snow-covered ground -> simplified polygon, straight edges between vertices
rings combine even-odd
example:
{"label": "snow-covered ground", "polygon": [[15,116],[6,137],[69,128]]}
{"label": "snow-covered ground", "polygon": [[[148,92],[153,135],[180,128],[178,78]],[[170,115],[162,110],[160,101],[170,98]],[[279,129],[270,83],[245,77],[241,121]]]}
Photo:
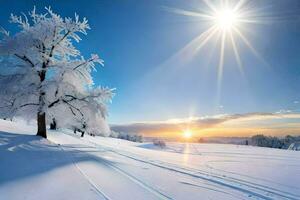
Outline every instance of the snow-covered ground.
{"label": "snow-covered ground", "polygon": [[49,140],[41,139],[33,135],[36,127],[0,120],[0,199],[96,199],[223,199],[300,199],[300,153],[293,151],[234,145],[208,144],[168,143],[166,149],[159,149],[148,143],[133,143],[128,141],[110,138],[94,137],[87,136],[82,138],[67,131],[54,132],[49,131]]}

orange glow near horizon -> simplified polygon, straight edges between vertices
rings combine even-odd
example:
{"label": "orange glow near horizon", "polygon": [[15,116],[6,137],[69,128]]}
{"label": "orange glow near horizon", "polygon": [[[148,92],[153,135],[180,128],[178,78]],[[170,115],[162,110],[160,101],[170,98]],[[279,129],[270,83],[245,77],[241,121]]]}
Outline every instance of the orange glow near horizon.
{"label": "orange glow near horizon", "polygon": [[[279,137],[289,135],[300,135],[300,113],[248,113],[242,114],[223,115],[207,117],[193,117],[161,121],[143,122],[124,125],[124,128],[128,131],[135,132],[144,136],[145,137],[159,137],[176,138],[183,141],[196,141],[200,138],[211,137],[250,137],[254,135],[261,134],[272,136],[277,136]],[[120,130],[123,127],[119,127]]]}
{"label": "orange glow near horizon", "polygon": [[206,137],[250,137],[254,135],[260,134],[276,136],[295,135],[300,135],[300,123],[290,124],[285,124],[281,128],[277,123],[272,126],[266,126],[268,125],[261,126],[257,124],[251,124],[246,125],[242,123],[225,123],[223,124],[212,127],[190,127],[190,129],[185,131],[180,131],[176,126],[173,128],[159,130],[151,131],[143,131],[143,136],[163,137],[180,138],[184,140],[197,140],[197,138]]}

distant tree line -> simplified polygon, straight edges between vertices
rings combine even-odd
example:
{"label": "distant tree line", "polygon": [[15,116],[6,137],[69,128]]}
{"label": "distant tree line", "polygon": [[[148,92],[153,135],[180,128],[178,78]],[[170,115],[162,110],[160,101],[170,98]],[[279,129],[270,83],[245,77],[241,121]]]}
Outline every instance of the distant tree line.
{"label": "distant tree line", "polygon": [[300,136],[294,136],[288,135],[284,137],[279,138],[279,137],[270,136],[266,136],[262,134],[258,134],[253,136],[249,138],[235,137],[225,137],[205,138],[198,138],[197,141],[199,143],[216,143],[227,144],[248,145],[257,146],[261,147],[265,147],[283,149],[300,150]]}
{"label": "distant tree line", "polygon": [[130,141],[135,142],[141,142],[139,143],[143,142],[143,137],[142,135],[138,135],[133,133],[127,133],[121,132],[111,131],[111,135],[110,133],[109,137],[121,139]]}
{"label": "distant tree line", "polygon": [[288,135],[283,138],[280,138],[272,136],[267,136],[261,134],[253,136],[252,136],[249,141],[247,139],[245,143],[247,146],[248,144],[250,145],[262,147],[266,147],[284,149],[288,149],[291,144],[296,142],[300,142],[300,136],[294,136]]}

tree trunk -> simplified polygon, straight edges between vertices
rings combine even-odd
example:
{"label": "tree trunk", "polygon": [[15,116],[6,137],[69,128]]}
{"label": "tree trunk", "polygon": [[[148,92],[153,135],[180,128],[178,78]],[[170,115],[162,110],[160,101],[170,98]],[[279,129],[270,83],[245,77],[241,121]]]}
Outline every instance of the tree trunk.
{"label": "tree trunk", "polygon": [[56,126],[57,128],[56,123],[56,122],[55,118],[53,118],[51,123],[50,124],[50,130],[56,130]]}
{"label": "tree trunk", "polygon": [[43,67],[41,68],[45,68],[43,70],[39,72],[40,82],[39,101],[39,105],[37,117],[37,124],[38,128],[37,135],[43,137],[43,138],[47,138],[46,127],[46,113],[44,112],[45,100],[45,92],[40,88],[42,88],[42,84],[46,77],[46,72],[45,67],[46,69],[46,65],[47,64],[43,63]]}
{"label": "tree trunk", "polygon": [[43,138],[47,138],[46,129],[46,117],[45,112],[41,113],[38,113],[37,116],[37,122],[38,130],[37,135],[43,137]]}

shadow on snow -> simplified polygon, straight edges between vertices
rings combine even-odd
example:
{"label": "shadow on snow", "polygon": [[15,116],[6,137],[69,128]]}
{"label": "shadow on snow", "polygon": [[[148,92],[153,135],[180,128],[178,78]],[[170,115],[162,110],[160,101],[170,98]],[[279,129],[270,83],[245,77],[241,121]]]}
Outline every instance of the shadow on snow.
{"label": "shadow on snow", "polygon": [[59,145],[52,143],[46,139],[33,135],[24,135],[4,132],[0,132],[0,185],[13,181],[19,180],[25,178],[43,174],[55,169],[61,167],[75,163],[86,161],[103,162],[112,162],[90,154],[92,151],[90,153],[85,151],[86,152],[79,151],[74,148],[68,148],[63,150]]}

